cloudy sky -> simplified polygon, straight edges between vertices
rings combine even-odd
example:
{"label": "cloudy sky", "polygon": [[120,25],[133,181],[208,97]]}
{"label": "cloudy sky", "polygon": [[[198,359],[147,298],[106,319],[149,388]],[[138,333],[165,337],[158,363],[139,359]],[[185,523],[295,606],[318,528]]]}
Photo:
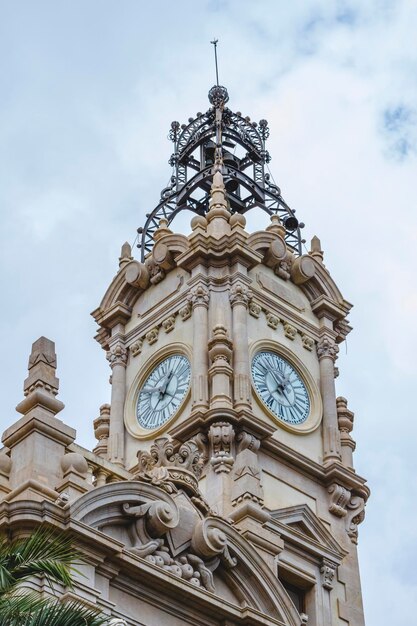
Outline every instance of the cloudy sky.
{"label": "cloudy sky", "polygon": [[94,340],[95,325],[89,313],[95,308],[115,272],[122,242],[133,242],[146,213],[154,207],[170,176],[168,131],[171,120],[183,121],[208,107],[207,92],[214,81],[211,38],[219,37],[220,81],[228,87],[231,107],[256,120],[266,117],[270,123],[271,170],[285,197],[306,225],[305,238],[320,236],[327,264],[346,298],[355,305],[351,318],[354,330],[340,352],[338,389],[355,412],[356,468],[368,479],[372,492],[365,522],[360,528],[361,573],[368,626],[416,624],[417,607],[416,402],[417,297],[415,276],[417,259],[416,197],[417,169],[417,3],[413,0],[269,0],[143,1],[125,0],[0,0],[0,185],[1,341],[3,353],[0,382],[2,430],[17,418],[13,408],[20,401],[31,343],[42,334],[56,341],[62,399],[66,405],[62,418],[77,429],[80,444],[94,446],[91,422],[110,395],[106,357]]}

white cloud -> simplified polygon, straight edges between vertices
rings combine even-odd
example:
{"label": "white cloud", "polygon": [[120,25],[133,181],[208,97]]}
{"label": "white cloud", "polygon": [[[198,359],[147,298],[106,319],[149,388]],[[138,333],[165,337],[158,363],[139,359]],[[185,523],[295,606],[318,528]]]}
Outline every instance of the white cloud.
{"label": "white cloud", "polygon": [[368,478],[373,492],[360,533],[359,549],[368,626],[390,623],[413,623],[417,605],[411,544],[416,544],[413,476],[417,475],[414,447],[417,433],[414,405],[417,295],[415,287],[416,247],[415,177],[417,158],[412,148],[398,160],[398,147],[416,143],[417,55],[415,44],[417,5],[413,0],[329,1],[290,2],[235,0],[200,3],[158,1],[150,5],[126,0],[122,6],[96,0],[65,5],[48,2],[9,4],[0,25],[1,85],[4,96],[0,104],[0,197],[2,285],[3,352],[12,356],[0,380],[4,427],[14,419],[13,406],[19,401],[31,342],[43,333],[56,341],[65,420],[78,429],[80,443],[93,446],[92,423],[100,405],[109,399],[108,366],[93,338],[94,324],[88,313],[96,307],[117,266],[120,244],[133,239],[147,212],[155,206],[170,174],[171,144],[166,138],[172,118],[181,121],[208,107],[206,94],[214,79],[211,38],[219,37],[220,79],[229,89],[231,108],[270,121],[271,170],[287,201],[306,224],[306,239],[315,234],[321,238],[328,266],[346,297],[355,303],[351,318],[356,329],[348,339],[348,355],[341,348],[339,389],[356,412],[357,469]]}

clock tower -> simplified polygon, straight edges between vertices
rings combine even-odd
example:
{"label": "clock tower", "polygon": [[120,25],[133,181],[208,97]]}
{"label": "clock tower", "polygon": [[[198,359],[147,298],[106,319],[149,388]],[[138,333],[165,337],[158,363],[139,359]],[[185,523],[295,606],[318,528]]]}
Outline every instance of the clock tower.
{"label": "clock tower", "polygon": [[[86,552],[88,585],[81,583],[75,592],[112,616],[113,623],[140,626],[175,625],[360,626],[364,624],[357,554],[358,528],[370,490],[353,468],[353,415],[344,398],[335,396],[337,347],[351,330],[347,318],[350,308],[325,265],[320,240],[313,236],[310,252],[302,253],[301,225],[268,172],[270,157],[266,145],[269,131],[266,119],[256,123],[229,108],[227,89],[218,85],[209,91],[210,108],[182,125],[174,121],[170,128],[172,177],[159,202],[138,231],[139,254],[134,256],[128,243],[122,246],[118,271],[93,315],[99,327],[97,337],[111,368],[111,402],[102,406],[94,425],[98,443],[92,453],[77,445],[69,433],[61,434],[60,467],[44,495],[60,512],[60,523],[69,525]],[[254,210],[270,216],[266,230],[247,231],[245,214]],[[30,363],[35,368],[41,355],[54,373],[51,342],[34,347]],[[175,233],[173,220],[183,209],[193,213],[189,234]],[[3,437],[7,458],[16,464],[16,434],[12,427]],[[25,416],[28,409],[27,397],[18,408]],[[50,402],[49,412],[61,410]]]}

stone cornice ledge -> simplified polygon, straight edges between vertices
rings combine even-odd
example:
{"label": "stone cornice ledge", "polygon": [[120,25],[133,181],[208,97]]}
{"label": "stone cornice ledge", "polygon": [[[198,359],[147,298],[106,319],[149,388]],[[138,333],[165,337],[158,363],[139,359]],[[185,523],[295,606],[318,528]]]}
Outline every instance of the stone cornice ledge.
{"label": "stone cornice ledge", "polygon": [[336,482],[351,491],[367,500],[370,494],[369,488],[366,484],[366,480],[344,466],[340,462],[335,462],[324,466],[312,460],[275,439],[269,438],[262,441],[262,449],[266,451],[296,467],[308,476],[313,478],[326,486]]}
{"label": "stone cornice ledge", "polygon": [[169,435],[180,441],[186,441],[203,430],[208,428],[211,423],[218,421],[228,421],[236,426],[240,429],[248,432],[262,440],[270,437],[275,430],[275,427],[267,424],[252,414],[251,410],[242,409],[238,411],[231,409],[223,408],[221,409],[211,409],[204,411],[193,411],[188,418],[168,431]]}

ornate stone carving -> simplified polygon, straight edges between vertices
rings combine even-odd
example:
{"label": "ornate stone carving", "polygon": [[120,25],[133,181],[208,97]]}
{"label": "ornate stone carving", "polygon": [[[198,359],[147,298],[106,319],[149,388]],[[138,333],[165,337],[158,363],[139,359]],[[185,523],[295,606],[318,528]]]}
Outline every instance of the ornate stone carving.
{"label": "ornate stone carving", "polygon": [[275,330],[278,327],[280,320],[277,316],[271,313],[267,313],[266,316],[267,321],[267,325]]}
{"label": "ornate stone carving", "polygon": [[259,318],[262,310],[261,306],[252,300],[249,305],[249,314],[254,317],[257,318]]}
{"label": "ornate stone carving", "polygon": [[143,347],[143,339],[139,339],[135,342],[134,342],[130,348],[130,351],[133,357],[134,357],[138,356],[141,352]]}
{"label": "ornate stone carving", "polygon": [[291,270],[293,259],[292,255],[289,254],[281,261],[279,263],[275,268],[275,272],[278,276],[284,280],[289,280],[291,275]]}
{"label": "ornate stone carving", "polygon": [[179,316],[181,317],[182,321],[185,321],[191,317],[192,313],[192,307],[191,305],[188,301],[179,311]]}
{"label": "ornate stone carving", "polygon": [[323,558],[320,570],[322,577],[322,586],[326,589],[330,590],[333,589],[333,582],[337,569],[337,564],[330,560],[325,558]]}
{"label": "ornate stone carving", "polygon": [[[132,542],[131,551],[148,561],[175,575],[188,581],[196,586],[200,586],[213,593],[215,590],[212,572],[222,563],[226,568],[235,566],[238,562],[229,554],[227,538],[224,532],[220,529],[216,518],[209,516],[203,519],[191,514],[182,519],[183,508],[177,506],[172,498],[171,501],[161,500],[145,501],[139,505],[126,502],[122,505],[124,515],[134,520],[128,531]],[[180,535],[180,541],[176,540],[176,535]]]}
{"label": "ornate stone carving", "polygon": [[294,340],[297,334],[297,329],[288,323],[286,322],[284,322],[284,332],[285,336],[291,340]]}
{"label": "ornate stone carving", "polygon": [[351,497],[351,491],[342,486],[335,483],[329,486],[328,491],[331,497],[331,502],[329,507],[329,511],[333,514],[339,517],[344,517],[347,513],[347,505]]}
{"label": "ornate stone carving", "polygon": [[210,462],[215,472],[220,473],[224,472],[228,473],[231,471],[234,461],[234,441],[235,435],[234,430],[231,424],[227,422],[219,422],[211,425],[208,433],[208,437],[210,446]]}
{"label": "ornate stone carving", "polygon": [[145,260],[145,264],[148,270],[150,278],[150,283],[154,285],[158,284],[160,282],[164,279],[165,275],[165,271],[152,259],[154,258],[149,258]]}
{"label": "ornate stone carving", "polygon": [[154,440],[149,452],[140,450],[137,454],[139,471],[136,478],[159,486],[169,493],[175,492],[178,486],[183,488],[193,494],[198,493],[198,480],[202,470],[202,456],[196,443],[192,440],[184,443],[175,451],[174,443],[166,437],[161,437]]}
{"label": "ornate stone carving", "polygon": [[188,296],[188,299],[194,308],[197,306],[205,306],[207,309],[209,302],[209,292],[206,287],[202,285],[199,285],[193,289]]}
{"label": "ornate stone carving", "polygon": [[128,626],[126,621],[124,619],[118,618],[113,618],[109,621],[108,626]]}
{"label": "ornate stone carving", "polygon": [[167,334],[173,330],[174,330],[175,324],[175,317],[173,316],[171,316],[162,322],[162,326],[164,329]]}
{"label": "ornate stone carving", "polygon": [[150,345],[151,345],[157,342],[159,335],[159,328],[157,327],[155,327],[149,331],[146,335],[146,339]]}
{"label": "ornate stone carving", "polygon": [[317,353],[319,360],[326,357],[330,358],[334,361],[336,360],[339,350],[339,348],[332,339],[327,336],[322,336],[319,340],[317,344]]}
{"label": "ornate stone carving", "polygon": [[302,342],[303,347],[309,351],[312,351],[314,347],[314,340],[307,335],[303,333],[301,336]]}
{"label": "ornate stone carving", "polygon": [[365,516],[365,502],[363,498],[358,496],[352,496],[348,504],[347,503],[348,514],[346,518],[346,527],[348,535],[353,543],[356,544],[358,543],[358,525],[364,520]]}
{"label": "ornate stone carving", "polygon": [[251,293],[249,288],[245,285],[241,283],[237,283],[231,286],[229,297],[232,307],[236,305],[241,304],[247,307],[251,299]]}
{"label": "ornate stone carving", "polygon": [[300,613],[301,623],[301,625],[299,626],[305,626],[308,622],[308,615],[304,613]]}
{"label": "ornate stone carving", "polygon": [[122,365],[120,366],[126,367],[128,356],[128,352],[125,346],[121,342],[117,342],[119,343],[114,344],[106,354],[106,357],[109,362],[112,369],[117,365]]}

